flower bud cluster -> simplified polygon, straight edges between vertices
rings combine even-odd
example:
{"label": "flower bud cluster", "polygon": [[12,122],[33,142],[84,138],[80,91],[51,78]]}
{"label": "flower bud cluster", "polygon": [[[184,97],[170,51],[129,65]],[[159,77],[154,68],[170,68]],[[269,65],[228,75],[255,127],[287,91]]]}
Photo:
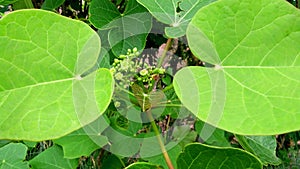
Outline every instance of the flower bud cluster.
{"label": "flower bud cluster", "polygon": [[138,48],[133,48],[132,50],[130,49],[129,48],[126,55],[120,55],[119,57],[114,59],[114,61],[112,65],[113,66],[110,70],[113,74],[116,82],[120,85],[125,88],[129,87],[131,81],[132,81],[137,69],[142,69],[142,65],[136,61],[134,61],[134,57],[135,59],[140,54],[137,49]]}
{"label": "flower bud cluster", "polygon": [[137,82],[146,86],[149,87],[153,86],[154,82],[158,80],[159,76],[164,74],[165,73],[165,69],[161,68],[156,68],[156,67],[141,63],[138,59],[134,59],[140,54],[136,48],[131,49],[133,50],[129,49],[128,50],[126,55],[120,55],[118,58],[114,59],[114,61],[112,65],[113,66],[110,70],[113,74],[116,81],[120,86],[124,88],[128,88],[129,86],[135,82]]}
{"label": "flower bud cluster", "polygon": [[161,68],[154,68],[156,67],[146,65],[146,68],[143,69],[138,72],[139,73],[135,75],[135,80],[139,82],[141,82],[147,86],[152,87],[155,81],[158,80],[159,76],[164,74],[165,73],[165,69]]}

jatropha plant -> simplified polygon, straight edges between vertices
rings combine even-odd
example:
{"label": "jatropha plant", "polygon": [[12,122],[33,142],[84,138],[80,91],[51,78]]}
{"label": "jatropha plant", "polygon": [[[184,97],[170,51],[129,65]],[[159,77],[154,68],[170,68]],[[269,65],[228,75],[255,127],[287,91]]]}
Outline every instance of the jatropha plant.
{"label": "jatropha plant", "polygon": [[[287,148],[296,158],[287,161],[281,150],[285,143],[282,138],[293,132],[297,137],[300,126],[300,98],[300,22],[299,1],[294,1],[294,6],[284,0],[196,0],[192,1],[180,0],[118,0],[66,1],[46,0],[41,4],[28,0],[0,0],[0,160],[0,168],[125,168],[129,169],[142,168],[152,169],[247,168],[257,169],[283,167],[299,167],[296,161],[299,157],[295,144]],[[176,71],[172,70],[171,65],[176,65]]]}

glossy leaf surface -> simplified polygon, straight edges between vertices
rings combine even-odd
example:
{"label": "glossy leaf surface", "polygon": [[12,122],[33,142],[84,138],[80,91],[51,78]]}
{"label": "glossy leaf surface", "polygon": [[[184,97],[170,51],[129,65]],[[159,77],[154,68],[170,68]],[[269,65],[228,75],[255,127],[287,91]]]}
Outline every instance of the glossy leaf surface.
{"label": "glossy leaf surface", "polygon": [[244,0],[221,0],[201,9],[194,17],[187,31],[187,36],[190,47],[194,54],[204,62],[216,65],[215,67],[192,67],[184,68],[175,75],[175,90],[184,105],[198,117],[202,120],[212,125],[231,132],[247,135],[269,135],[289,132],[300,129],[300,125],[297,121],[300,117],[300,51],[299,47],[300,41],[300,11],[285,1],[279,0],[262,0],[258,1]]}
{"label": "glossy leaf surface", "polygon": [[29,162],[32,167],[32,168],[41,169],[49,169],[47,168],[56,169],[62,169],[60,168],[71,169],[76,168],[78,164],[78,159],[67,159],[63,157],[63,152],[60,146],[55,145],[47,149],[31,160]]}
{"label": "glossy leaf surface", "polygon": [[100,116],[98,119],[91,123],[71,133],[56,140],[54,140],[55,143],[61,145],[63,149],[65,158],[79,158],[82,156],[89,156],[92,152],[108,143],[108,141],[106,137],[101,135],[105,128],[109,126],[109,124],[103,116]]}
{"label": "glossy leaf surface", "polygon": [[107,0],[104,1],[100,0],[96,0],[91,2],[89,11],[90,15],[91,15],[89,19],[92,24],[99,29],[99,33],[101,37],[104,36],[108,38],[107,43],[109,44],[103,44],[110,47],[106,50],[112,49],[112,51],[117,57],[121,54],[127,53],[127,49],[133,49],[135,46],[138,50],[142,50],[145,46],[147,34],[149,33],[152,25],[152,21],[151,16],[144,7],[137,3],[136,0],[129,0],[126,6],[125,11],[121,14],[113,3]]}
{"label": "glossy leaf surface", "polygon": [[9,168],[20,169],[29,169],[29,167],[28,162],[24,162],[24,160],[26,156],[27,148],[24,144],[18,143],[12,143],[5,145],[6,146],[0,148],[0,168],[3,169]]}
{"label": "glossy leaf surface", "polygon": [[242,147],[249,152],[253,153],[255,155],[261,160],[264,165],[272,164],[273,165],[278,165],[282,162],[281,161],[277,156],[276,158],[276,150],[277,144],[275,136],[244,136],[236,135],[236,137]]}
{"label": "glossy leaf surface", "polygon": [[178,160],[177,158],[178,169],[188,169],[186,168],[197,169],[203,168],[210,169],[221,169],[225,168],[236,169],[246,168],[257,169],[262,169],[262,165],[258,159],[249,153],[240,149],[230,148],[224,148],[214,147],[196,143],[188,145],[185,149],[183,153],[179,155]]}
{"label": "glossy leaf surface", "polygon": [[0,139],[9,139],[38,141],[57,138],[67,134],[97,119],[106,109],[111,99],[113,88],[113,80],[110,72],[106,69],[100,69],[82,78],[81,75],[93,67],[97,60],[100,49],[100,41],[98,35],[86,24],[43,10],[20,10],[11,13],[3,17],[0,21],[0,104]]}
{"label": "glossy leaf surface", "polygon": [[175,38],[185,35],[187,27],[192,18],[199,9],[215,1],[216,0],[188,0],[190,1],[184,0],[166,0],[162,1],[156,0],[137,0],[139,3],[146,7],[151,14],[159,21],[170,26],[165,28],[165,32],[168,37]]}

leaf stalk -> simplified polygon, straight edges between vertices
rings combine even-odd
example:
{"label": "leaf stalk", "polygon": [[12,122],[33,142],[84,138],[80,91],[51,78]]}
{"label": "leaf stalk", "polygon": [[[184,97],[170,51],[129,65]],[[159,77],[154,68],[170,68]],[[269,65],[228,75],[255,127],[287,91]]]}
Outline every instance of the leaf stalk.
{"label": "leaf stalk", "polygon": [[160,133],[155,123],[154,119],[150,110],[147,110],[146,112],[147,116],[150,121],[151,125],[152,126],[156,136],[161,150],[163,154],[165,160],[167,164],[169,169],[174,169],[174,167],[172,163],[165,147],[161,137],[160,134]]}
{"label": "leaf stalk", "polygon": [[167,41],[166,45],[163,52],[158,61],[158,63],[156,67],[159,68],[161,68],[164,61],[166,57],[168,51],[171,46],[172,42],[172,38],[169,38]]}

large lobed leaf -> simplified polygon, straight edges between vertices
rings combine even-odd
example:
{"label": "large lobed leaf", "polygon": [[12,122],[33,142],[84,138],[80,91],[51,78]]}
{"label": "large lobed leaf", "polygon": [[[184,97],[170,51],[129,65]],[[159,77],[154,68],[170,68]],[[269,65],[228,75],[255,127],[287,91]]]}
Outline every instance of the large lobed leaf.
{"label": "large lobed leaf", "polygon": [[72,159],[75,158],[79,158],[82,156],[89,156],[92,152],[108,143],[107,137],[101,135],[101,134],[109,125],[109,124],[106,119],[102,116],[101,115],[98,119],[87,125],[69,134],[58,139],[54,140],[54,143],[61,145],[63,149],[65,159],[66,158]]}
{"label": "large lobed leaf", "polygon": [[69,19],[53,13],[41,10],[19,10],[3,17],[0,21],[0,133],[0,139],[32,140],[37,141],[57,138],[67,134],[95,120],[104,112],[110,101],[113,89],[113,80],[109,71],[105,69],[101,69],[82,78],[80,75],[89,70],[96,63],[100,49],[100,41],[98,35],[87,25],[81,22]]}
{"label": "large lobed leaf", "polygon": [[215,67],[189,67],[183,69],[175,75],[174,83],[176,92],[184,105],[202,120],[219,128],[244,135],[270,135],[289,132],[300,129],[300,105],[300,47],[300,11],[288,3],[282,0],[221,0],[203,8],[196,14],[188,28],[187,33],[188,42],[193,53],[204,62],[216,65]]}
{"label": "large lobed leaf", "polygon": [[0,148],[0,168],[3,169],[9,168],[20,169],[29,169],[29,165],[27,161],[26,163],[24,160],[26,156],[27,148],[24,144],[18,143],[11,143],[7,145],[4,145],[6,146]]}
{"label": "large lobed leaf", "polygon": [[105,37],[107,40],[106,44],[104,44],[107,50],[112,49],[113,54],[117,56],[121,54],[127,53],[127,49],[132,49],[135,47],[140,50],[144,48],[146,42],[146,38],[152,26],[152,20],[151,16],[144,7],[137,3],[136,0],[129,0],[126,5],[125,11],[121,14],[113,3],[108,0],[96,0],[92,1],[89,9],[90,17],[89,19],[92,24],[99,29],[100,37]]}
{"label": "large lobed leaf", "polygon": [[214,147],[197,143],[193,143],[186,146],[184,152],[180,154],[177,160],[178,169],[188,169],[186,168],[194,169],[198,169],[202,168],[209,169],[246,169],[262,169],[262,165],[256,157],[249,153],[240,149],[232,148],[226,148]]}
{"label": "large lobed leaf", "polygon": [[235,135],[239,143],[243,148],[249,152],[250,152],[258,157],[264,165],[272,164],[273,165],[278,165],[282,162],[281,161],[277,156],[276,158],[276,150],[277,144],[275,136],[247,136]]}
{"label": "large lobed leaf", "polygon": [[77,167],[78,165],[78,159],[67,159],[63,157],[63,152],[60,146],[55,145],[51,147],[42,152],[35,157],[29,161],[30,164],[33,169],[49,169],[47,168],[56,169],[61,169],[63,168],[68,169],[72,169]]}
{"label": "large lobed leaf", "polygon": [[215,0],[165,0],[161,1],[157,0],[137,0],[139,3],[146,7],[151,14],[158,20],[163,23],[170,25],[170,27],[166,27],[165,30],[166,35],[169,37],[175,38],[179,37],[184,36],[188,25],[192,18],[198,10],[204,6],[205,6],[212,2],[217,1]]}

